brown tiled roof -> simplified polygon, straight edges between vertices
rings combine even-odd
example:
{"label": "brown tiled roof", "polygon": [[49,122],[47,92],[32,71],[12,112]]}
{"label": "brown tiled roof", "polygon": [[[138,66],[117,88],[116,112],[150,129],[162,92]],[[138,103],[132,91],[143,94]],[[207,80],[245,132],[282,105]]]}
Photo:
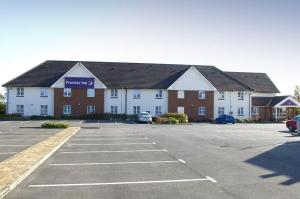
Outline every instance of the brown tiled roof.
{"label": "brown tiled roof", "polygon": [[157,89],[166,89],[174,82],[193,65],[205,78],[209,80],[216,89],[225,91],[232,90],[252,90],[248,86],[238,81],[234,78],[225,73],[214,66],[196,65],[161,64],[143,63],[133,63],[111,62],[100,62],[78,61],[47,61],[43,63],[3,85],[5,87],[49,87],[54,83],[77,63],[80,62],[109,88],[124,88]]}

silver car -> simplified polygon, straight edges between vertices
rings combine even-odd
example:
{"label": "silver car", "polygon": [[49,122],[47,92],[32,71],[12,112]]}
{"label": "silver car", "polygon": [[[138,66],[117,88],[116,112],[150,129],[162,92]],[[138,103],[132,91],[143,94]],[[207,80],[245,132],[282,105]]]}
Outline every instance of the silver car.
{"label": "silver car", "polygon": [[152,118],[150,114],[151,113],[145,112],[141,112],[138,116],[138,121],[141,122],[152,123]]}

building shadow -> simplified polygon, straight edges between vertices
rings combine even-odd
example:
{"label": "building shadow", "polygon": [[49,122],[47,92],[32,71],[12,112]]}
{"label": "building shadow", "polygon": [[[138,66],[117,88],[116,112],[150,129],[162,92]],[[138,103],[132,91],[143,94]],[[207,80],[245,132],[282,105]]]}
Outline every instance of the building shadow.
{"label": "building shadow", "polygon": [[288,142],[284,144],[277,146],[274,148],[261,154],[254,157],[245,161],[247,163],[266,169],[272,171],[273,173],[260,176],[262,179],[280,176],[285,176],[289,178],[289,179],[280,183],[282,185],[288,186],[296,183],[300,182],[300,141],[295,141],[293,142]]}

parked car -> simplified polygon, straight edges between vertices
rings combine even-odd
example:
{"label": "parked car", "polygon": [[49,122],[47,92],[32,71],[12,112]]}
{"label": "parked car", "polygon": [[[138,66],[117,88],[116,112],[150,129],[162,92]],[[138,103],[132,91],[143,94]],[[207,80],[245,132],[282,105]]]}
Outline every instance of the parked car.
{"label": "parked car", "polygon": [[141,112],[138,116],[138,121],[141,122],[152,123],[152,118],[149,112]]}
{"label": "parked car", "polygon": [[232,115],[228,115],[224,114],[222,115],[217,118],[216,119],[216,123],[221,124],[225,124],[230,123],[235,124],[236,120]]}
{"label": "parked car", "polygon": [[293,131],[297,130],[297,121],[300,121],[300,114],[296,116],[290,120],[289,119],[286,123],[286,127],[290,130],[289,131],[293,132]]}

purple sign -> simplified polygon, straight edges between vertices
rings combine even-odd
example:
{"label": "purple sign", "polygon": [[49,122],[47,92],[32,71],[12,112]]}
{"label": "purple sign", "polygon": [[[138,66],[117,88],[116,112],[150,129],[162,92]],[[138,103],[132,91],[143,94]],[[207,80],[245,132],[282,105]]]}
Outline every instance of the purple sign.
{"label": "purple sign", "polygon": [[77,77],[65,77],[65,88],[94,88],[94,78]]}
{"label": "purple sign", "polygon": [[297,106],[297,104],[296,104],[290,100],[287,100],[287,101],[281,104],[281,106]]}

